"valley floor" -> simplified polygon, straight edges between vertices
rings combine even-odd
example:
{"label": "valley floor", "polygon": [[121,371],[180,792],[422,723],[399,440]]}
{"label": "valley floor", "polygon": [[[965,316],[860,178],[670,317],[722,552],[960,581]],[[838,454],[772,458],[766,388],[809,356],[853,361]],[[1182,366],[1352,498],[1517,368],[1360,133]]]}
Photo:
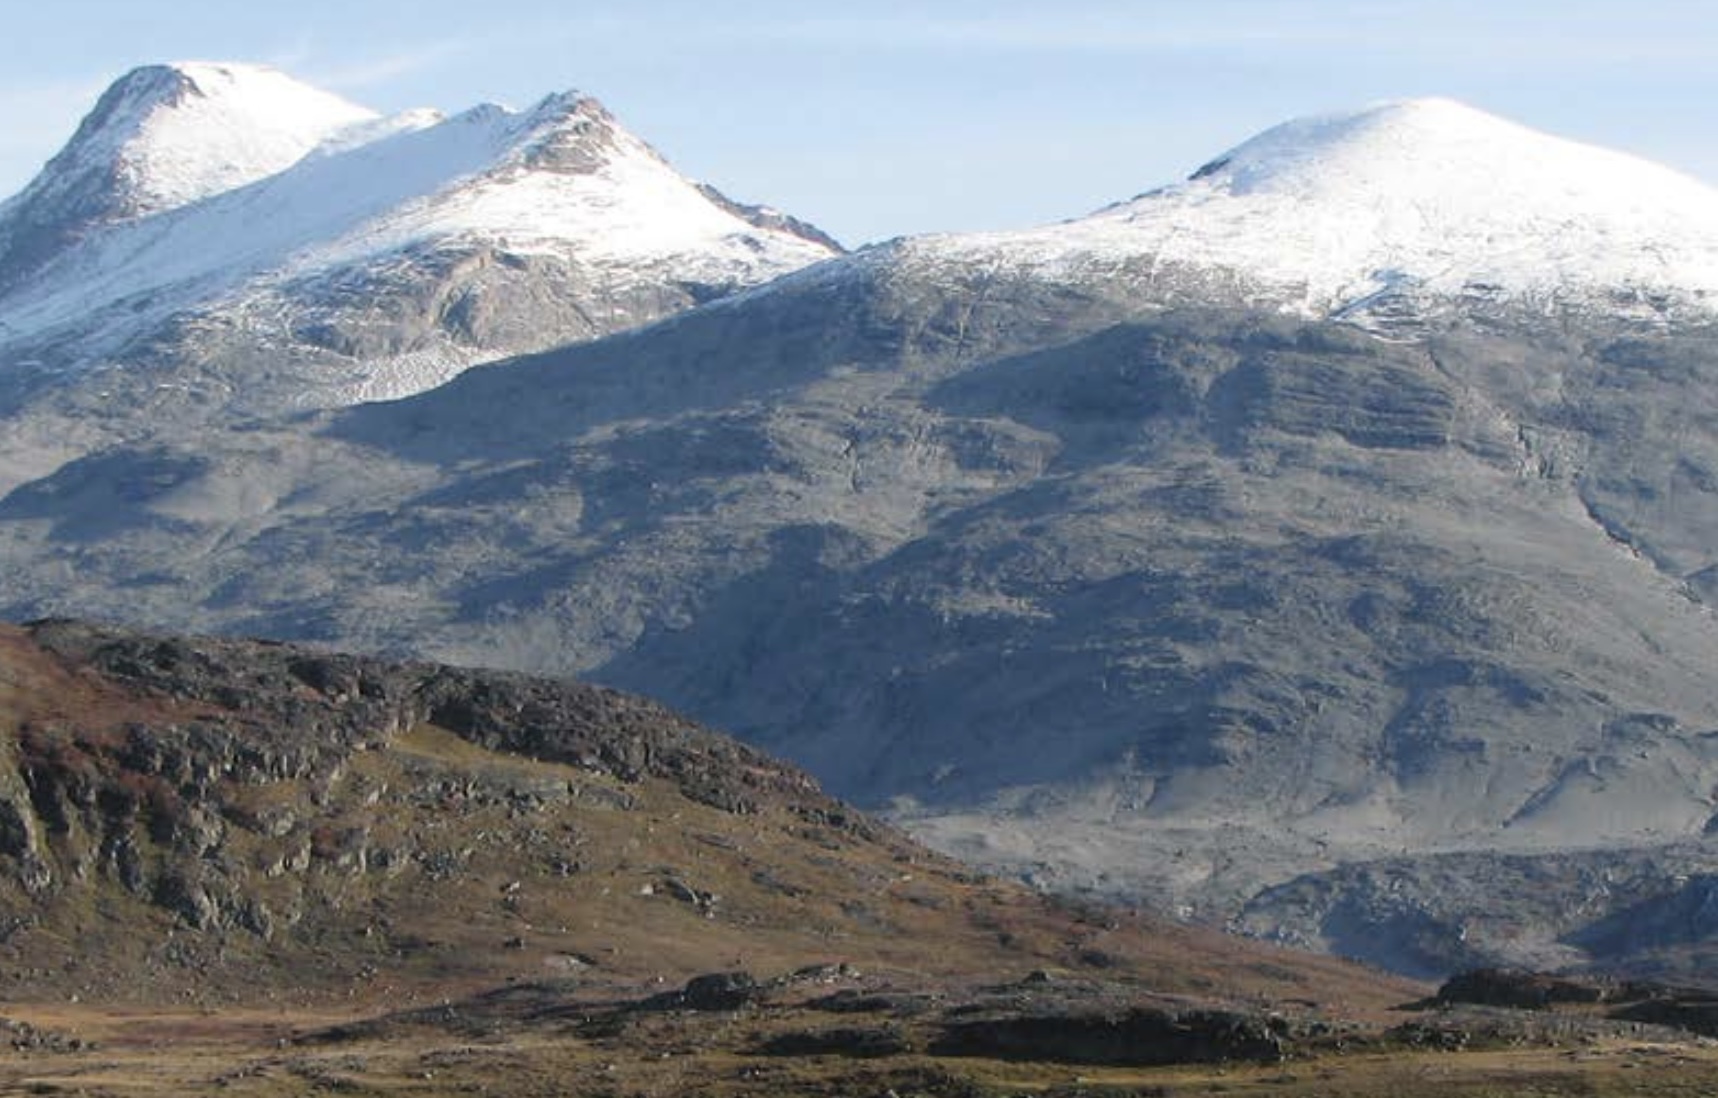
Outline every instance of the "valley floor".
{"label": "valley floor", "polygon": [[[1374,1026],[1348,1027],[1288,1046],[1281,1060],[1144,1067],[1087,1065],[937,1052],[932,1021],[976,1011],[957,988],[873,997],[865,1012],[836,1016],[828,1004],[856,994],[821,987],[728,1009],[664,1009],[674,991],[621,1001],[612,987],[601,993],[514,984],[477,996],[391,1016],[294,1007],[273,1011],[151,1011],[59,1003],[11,1004],[6,1009],[12,1048],[0,1054],[0,1094],[156,1095],[165,1094],[297,1095],[315,1091],[357,1095],[559,1095],[661,1096],[796,1095],[994,1098],[1006,1096],[1312,1096],[1697,1095],[1718,1092],[1718,1043],[1652,1029],[1603,1033],[1570,1014],[1561,1026],[1505,1022],[1403,1008],[1389,1032]],[[910,1002],[956,1004],[924,1013]]]}

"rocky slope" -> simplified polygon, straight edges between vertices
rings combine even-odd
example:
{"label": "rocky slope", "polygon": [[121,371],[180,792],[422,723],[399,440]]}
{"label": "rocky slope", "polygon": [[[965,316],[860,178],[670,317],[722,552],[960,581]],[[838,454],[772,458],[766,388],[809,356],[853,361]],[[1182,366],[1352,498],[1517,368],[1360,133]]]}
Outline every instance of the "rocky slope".
{"label": "rocky slope", "polygon": [[[539,670],[574,670],[655,695],[802,762],[844,795],[887,808],[939,846],[1049,885],[1139,896],[1180,914],[1347,949],[1422,972],[1489,960],[1625,961],[1655,947],[1595,930],[1629,906],[1672,898],[1704,865],[1718,773],[1710,676],[1718,635],[1708,606],[1718,508],[1713,326],[1703,298],[1712,192],[1637,164],[1538,138],[1447,104],[1422,103],[1267,134],[1188,183],[1071,225],[1025,235],[899,242],[785,278],[631,334],[473,372],[410,401],[111,449],[62,466],[0,499],[0,605],[13,614],[75,612],[342,643]],[[1627,865],[1628,887],[1598,888],[1564,859],[1601,847]],[[1165,265],[1167,219],[1214,247],[1207,266]],[[1482,240],[1454,231],[1494,175],[1500,197]],[[1384,325],[1368,274],[1387,255],[1402,274]],[[1452,167],[1406,195],[1427,219],[1405,230],[1398,186],[1430,163]],[[1295,234],[1300,223],[1354,234],[1335,260]],[[1656,196],[1689,230],[1678,240],[1630,195]],[[1598,227],[1617,265],[1606,267],[1569,222]],[[1525,880],[1540,890],[1502,897],[1488,883]],[[1569,184],[1548,195],[1544,162]],[[1468,934],[1491,911],[1497,933]]]}
{"label": "rocky slope", "polygon": [[116,631],[61,620],[0,629],[0,978],[6,989],[0,1088],[34,1093],[99,1088],[102,1093],[560,1094],[776,1095],[886,1093],[992,1098],[1035,1091],[1304,1094],[1494,1093],[1502,1081],[1547,1094],[1700,1091],[1715,1078],[1710,993],[1475,972],[1438,992],[1339,962],[1166,924],[1116,909],[1060,902],[969,872],[820,793],[804,774],[639,699],[573,683],[421,663],[400,664],[301,647]]}

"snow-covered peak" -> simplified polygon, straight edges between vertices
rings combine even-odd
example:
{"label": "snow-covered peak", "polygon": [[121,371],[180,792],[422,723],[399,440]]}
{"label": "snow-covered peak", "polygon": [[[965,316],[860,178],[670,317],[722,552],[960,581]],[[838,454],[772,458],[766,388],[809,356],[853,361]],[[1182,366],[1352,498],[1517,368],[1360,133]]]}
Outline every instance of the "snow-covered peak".
{"label": "snow-covered peak", "polygon": [[1296,120],[1268,130],[1202,168],[1190,182],[1231,195],[1280,194],[1308,201],[1354,202],[1374,206],[1433,202],[1451,211],[1460,204],[1477,208],[1491,221],[1529,216],[1523,205],[1550,206],[1558,215],[1578,212],[1599,217],[1627,216],[1638,209],[1668,201],[1679,204],[1711,202],[1712,189],[1668,169],[1632,156],[1547,135],[1449,99],[1433,98],[1384,103],[1361,111]]}
{"label": "snow-covered peak", "polygon": [[1212,160],[1186,180],[1070,223],[1025,232],[936,239],[920,254],[969,261],[980,253],[1000,262],[1068,273],[1145,269],[1166,298],[1187,286],[1316,316],[1362,310],[1381,295],[1436,300],[1482,297],[1544,305],[1675,297],[1679,305],[1707,308],[1718,301],[1718,190],[1652,162],[1540,133],[1448,99],[1416,99],[1284,123]]}
{"label": "snow-covered peak", "polygon": [[72,139],[42,174],[45,181],[86,172],[110,175],[113,217],[137,217],[174,208],[278,173],[345,128],[375,121],[376,113],[263,66],[221,63],[186,62],[138,68],[117,80],[101,98]]}
{"label": "snow-covered peak", "polygon": [[316,149],[357,131],[381,132],[387,126],[374,112],[298,82],[273,69],[251,65],[187,62],[138,68],[119,78],[101,97],[67,144],[22,192],[0,205],[0,288],[15,283],[93,230],[170,211],[277,174]]}
{"label": "snow-covered peak", "polygon": [[1381,175],[1428,168],[1446,177],[1470,170],[1475,162],[1510,155],[1511,150],[1544,138],[1533,131],[1447,98],[1427,98],[1383,103],[1358,111],[1296,119],[1265,131],[1200,168],[1190,179],[1209,180],[1235,194],[1316,188],[1339,178],[1376,185]]}

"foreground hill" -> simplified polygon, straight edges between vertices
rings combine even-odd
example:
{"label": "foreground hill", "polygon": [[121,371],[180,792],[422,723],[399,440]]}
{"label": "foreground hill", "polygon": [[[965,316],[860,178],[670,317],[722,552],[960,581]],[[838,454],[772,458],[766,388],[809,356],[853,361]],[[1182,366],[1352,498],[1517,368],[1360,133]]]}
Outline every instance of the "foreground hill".
{"label": "foreground hill", "polygon": [[[276,644],[175,638],[50,621],[0,629],[0,874],[4,874],[0,1088],[22,1092],[282,1094],[329,1090],[353,1094],[1000,1095],[1086,1093],[1481,1094],[1506,1086],[1588,1095],[1709,1086],[1718,1063],[1696,1035],[1711,1031],[1709,995],[1481,973],[1439,993],[1340,962],[1179,927],[1113,909],[1059,902],[961,868],[822,794],[803,774],[640,699],[577,684],[421,663],[398,664]],[[1558,1045],[1582,1046],[1578,1073]]]}
{"label": "foreground hill", "polygon": [[[0,1066],[0,1080],[95,1072],[110,1094],[174,1082],[192,1090],[373,1078],[381,1088],[428,1047],[523,1042],[528,1051],[484,1072],[491,1093],[533,1093],[545,1067],[695,1083],[703,1074],[648,1066],[675,1055],[781,1041],[757,1054],[782,1066],[822,1052],[867,1059],[924,1054],[898,1023],[797,1030],[791,1020],[896,1018],[937,1045],[933,1057],[1008,1059],[1014,1027],[1051,1027],[1024,1049],[1028,1060],[1134,1064],[1280,1057],[1290,1029],[1264,1014],[1274,1003],[1292,1009],[1306,1033],[1377,1031],[1383,1008],[1423,990],[1351,967],[1104,909],[1072,907],[966,870],[822,794],[805,775],[638,698],[570,683],[427,664],[396,664],[274,644],[169,638],[51,621],[0,630],[0,963],[16,1060]],[[766,1010],[782,1029],[740,1038],[733,1015]],[[1096,1020],[1119,1010],[1136,1036],[1120,1040]],[[451,1077],[485,1059],[469,1052],[446,1063]]]}
{"label": "foreground hill", "polygon": [[7,998],[70,994],[93,1001],[225,1006],[412,998],[523,977],[678,982],[708,969],[786,970],[820,960],[943,977],[1008,976],[1047,966],[1131,974],[1165,993],[1207,990],[1244,997],[1355,996],[1360,1007],[1405,990],[1322,958],[1300,957],[1117,914],[1090,915],[971,872],[824,795],[806,775],[641,699],[578,684],[428,664],[398,664],[259,642],[189,640],[50,621],[0,631],[0,858]]}

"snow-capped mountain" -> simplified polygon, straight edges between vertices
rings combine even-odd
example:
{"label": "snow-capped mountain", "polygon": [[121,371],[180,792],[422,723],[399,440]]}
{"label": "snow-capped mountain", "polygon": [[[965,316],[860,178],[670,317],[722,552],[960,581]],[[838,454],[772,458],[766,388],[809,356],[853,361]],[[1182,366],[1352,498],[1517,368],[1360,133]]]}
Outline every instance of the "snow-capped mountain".
{"label": "snow-capped mountain", "polygon": [[1283,124],[1212,160],[1185,181],[1109,207],[1087,218],[1030,231],[925,238],[902,245],[905,261],[931,265],[970,265],[1076,283],[1125,281],[1133,291],[1178,305],[1223,300],[1281,309],[1302,316],[1388,321],[1409,302],[1425,308],[1511,304],[1533,309],[1584,308],[1658,315],[1683,309],[1708,314],[1718,303],[1718,190],[1651,162],[1543,134],[1448,99],[1419,99]]}
{"label": "snow-capped mountain", "polygon": [[[31,362],[52,368],[202,363],[206,377],[175,383],[239,389],[247,407],[335,404],[420,391],[477,362],[624,329],[836,254],[834,242],[790,218],[737,205],[684,178],[588,96],[555,94],[525,112],[485,105],[448,118],[422,110],[387,120],[265,68],[188,64],[141,69],[123,78],[103,98],[69,145],[19,197],[0,208],[0,324],[0,364]],[[233,372],[260,358],[296,379],[261,391]]]}
{"label": "snow-capped mountain", "polygon": [[[1177,184],[1070,223],[1024,232],[900,241],[815,265],[630,332],[510,360],[400,401],[231,422],[232,409],[333,402],[421,385],[474,346],[526,345],[630,324],[831,250],[795,223],[686,184],[588,99],[555,96],[531,110],[416,119],[366,141],[343,129],[284,171],[188,205],[93,232],[0,302],[0,321],[35,325],[38,355],[60,344],[122,366],[69,371],[80,398],[0,417],[0,614],[85,614],[185,629],[228,630],[592,677],[645,692],[786,753],[947,848],[1056,884],[1119,892],[1410,967],[1568,957],[1581,927],[1718,871],[1718,783],[1718,355],[1713,191],[1647,164],[1536,135],[1445,101],[1400,104],[1271,130]],[[1522,878],[1533,896],[1498,896],[1494,882]],[[91,442],[88,423],[123,425]]]}

